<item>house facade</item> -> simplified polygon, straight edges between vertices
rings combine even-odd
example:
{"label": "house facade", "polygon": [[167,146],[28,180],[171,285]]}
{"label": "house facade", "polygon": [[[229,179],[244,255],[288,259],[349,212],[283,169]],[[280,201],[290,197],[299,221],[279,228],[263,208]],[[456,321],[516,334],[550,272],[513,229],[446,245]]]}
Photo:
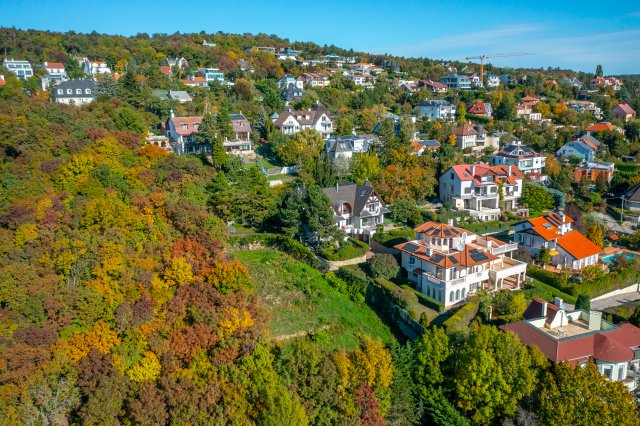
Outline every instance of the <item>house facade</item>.
{"label": "house facade", "polygon": [[615,170],[615,165],[613,162],[591,161],[583,160],[574,170],[574,180],[578,182],[584,179],[595,183],[599,178],[603,177],[609,184],[613,178]]}
{"label": "house facade", "polygon": [[631,391],[638,387],[638,372],[640,368],[640,329],[629,323],[615,325],[601,318],[603,313],[597,311],[567,310],[561,298],[556,298],[553,304],[537,297],[531,301],[524,313],[524,321],[499,326],[504,332],[513,332],[526,346],[538,348],[552,363],[568,362],[573,366],[584,366],[590,359],[594,362],[599,372],[609,380],[620,381]]}
{"label": "house facade", "polygon": [[333,136],[326,140],[325,145],[325,151],[331,160],[334,161],[340,158],[345,158],[350,162],[354,154],[360,154],[369,152],[369,149],[373,142],[371,138],[363,136]]}
{"label": "house facade", "polygon": [[86,79],[73,79],[61,82],[52,89],[52,98],[56,103],[78,105],[88,104],[94,101],[97,93],[97,86],[94,80],[85,78]]}
{"label": "house facade", "polygon": [[499,76],[495,74],[488,74],[485,76],[486,80],[486,86],[491,88],[499,86],[501,82]]}
{"label": "house facade", "polygon": [[312,108],[306,110],[300,111],[288,109],[279,114],[278,118],[274,122],[275,127],[285,134],[292,135],[306,128],[314,129],[325,138],[330,137],[333,132],[333,122],[327,109],[321,105],[317,104]]}
{"label": "house facade", "polygon": [[323,188],[324,194],[330,199],[334,214],[334,219],[338,227],[350,235],[369,242],[370,237],[375,234],[377,227],[384,223],[384,214],[388,213],[389,211],[384,202],[378,195],[368,179],[363,185],[352,183],[338,183],[333,187]]}
{"label": "house facade", "polygon": [[466,164],[459,164],[448,169],[439,179],[439,193],[441,202],[450,202],[455,209],[468,211],[471,215],[483,221],[496,220],[501,216],[503,210],[511,210],[526,214],[525,210],[520,208],[519,201],[522,195],[523,175],[518,168],[510,165],[492,166],[481,164],[470,165]]}
{"label": "house facade", "polygon": [[100,74],[111,74],[111,70],[105,61],[91,61],[85,56],[80,63],[81,68],[82,66],[84,74],[90,75],[94,78]]}
{"label": "house facade", "polygon": [[[194,137],[204,116],[179,117],[175,117],[172,110],[171,117],[166,124],[166,135],[173,143],[177,154],[180,155],[188,153],[194,154],[207,153],[211,153],[212,149],[211,143],[201,144],[196,141]],[[230,114],[231,119],[234,132],[234,136],[230,138],[224,138],[223,145],[227,153],[239,154],[252,153],[252,142],[250,138],[251,128],[248,119],[241,114]],[[218,118],[214,115],[214,119]]]}
{"label": "house facade", "polygon": [[21,79],[26,80],[34,75],[33,70],[30,63],[25,60],[21,60],[9,59],[5,58],[3,61],[3,66],[16,76]]}
{"label": "house facade", "polygon": [[46,90],[50,85],[54,85],[59,83],[68,79],[64,64],[56,62],[44,62],[40,67],[46,73],[41,78],[41,86],[43,90]]}
{"label": "house facade", "polygon": [[300,99],[304,96],[304,91],[300,88],[292,83],[291,83],[280,92],[280,98],[285,101],[285,105],[289,105],[293,101]]}
{"label": "house facade", "polygon": [[491,103],[480,101],[476,101],[467,111],[468,113],[476,115],[485,117],[492,118],[493,110]]}
{"label": "house facade", "polygon": [[448,90],[448,86],[440,82],[429,80],[419,80],[417,85],[419,89],[420,88],[424,87],[432,93],[437,94],[445,94]]}
{"label": "house facade", "polygon": [[302,81],[308,86],[315,88],[329,87],[330,83],[329,76],[325,74],[313,73],[303,73],[301,76]]}
{"label": "house facade", "polygon": [[207,84],[215,82],[224,83],[224,74],[219,69],[215,68],[199,68],[198,71],[200,75],[204,78]]}
{"label": "house facade", "polygon": [[585,100],[571,100],[566,103],[567,107],[574,110],[579,113],[590,113],[594,118],[599,119],[603,117],[601,108],[597,106],[594,102]]}
{"label": "house facade", "polygon": [[544,247],[550,251],[551,264],[560,267],[567,267],[573,270],[578,270],[591,265],[595,265],[598,261],[598,256],[603,250],[593,243],[577,230],[573,229],[573,219],[562,213],[550,213],[550,214],[526,220],[515,225],[514,241],[533,255],[539,255],[541,248]]}
{"label": "house facade", "polygon": [[415,284],[418,291],[442,303],[448,308],[458,303],[465,301],[468,296],[482,289],[492,291],[507,289],[513,290],[519,289],[525,278],[527,264],[508,257],[517,249],[517,244],[511,244],[489,237],[481,237],[464,229],[456,227],[451,223],[447,224],[427,222],[414,229],[416,233],[415,240],[394,246],[401,252],[401,265],[409,280]]}
{"label": "house facade", "polygon": [[455,89],[466,90],[471,89],[471,80],[467,76],[458,74],[450,74],[441,78],[440,82],[446,86],[451,89]]}
{"label": "house facade", "polygon": [[533,180],[540,181],[546,180],[546,176],[544,176],[544,168],[546,164],[546,157],[533,151],[519,141],[513,141],[490,157],[491,164],[495,166],[510,165],[519,169],[524,175],[529,177]]}
{"label": "house facade", "polygon": [[292,84],[301,90],[303,90],[304,85],[304,81],[301,77],[296,78],[292,76],[287,75],[282,78],[276,82],[276,84],[279,89],[284,89],[288,87]]}
{"label": "house facade", "polygon": [[516,118],[521,118],[528,121],[539,122],[542,118],[541,113],[533,111],[532,107],[526,104],[515,104],[516,114]]}
{"label": "house facade", "polygon": [[413,109],[418,118],[426,118],[431,121],[434,120],[439,120],[451,122],[455,119],[456,112],[457,110],[455,105],[445,100],[423,100]]}
{"label": "house facade", "polygon": [[623,209],[635,211],[640,211],[640,184],[636,184],[638,185],[633,186],[625,192],[622,198],[623,205]]}
{"label": "house facade", "polygon": [[576,140],[567,143],[560,148],[555,154],[559,157],[569,158],[574,157],[589,161],[593,161],[595,158],[597,150],[592,146],[586,142],[580,140]]}
{"label": "house facade", "polygon": [[628,122],[636,117],[636,113],[634,109],[627,103],[620,103],[613,108],[612,113],[615,117],[625,122]]}
{"label": "house facade", "polygon": [[616,91],[620,90],[622,85],[621,81],[620,81],[614,77],[597,77],[592,79],[588,86],[593,90],[600,88],[604,88],[609,87]]}

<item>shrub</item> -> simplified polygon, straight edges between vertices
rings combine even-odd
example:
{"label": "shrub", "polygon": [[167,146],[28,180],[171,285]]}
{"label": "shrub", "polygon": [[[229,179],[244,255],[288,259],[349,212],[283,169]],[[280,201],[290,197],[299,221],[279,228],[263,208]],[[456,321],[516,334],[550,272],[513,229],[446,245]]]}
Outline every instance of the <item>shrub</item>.
{"label": "shrub", "polygon": [[534,280],[532,284],[531,284],[533,288],[525,290],[525,295],[529,298],[534,299],[532,298],[538,297],[548,301],[553,301],[554,297],[558,297],[562,298],[566,302],[572,304],[576,304],[576,297],[569,294],[565,293],[554,287],[538,280]]}
{"label": "shrub", "polygon": [[580,294],[577,298],[575,305],[576,310],[577,309],[581,309],[588,312],[590,309],[590,299],[588,295],[584,294]]}
{"label": "shrub", "polygon": [[368,244],[353,238],[348,238],[341,246],[336,249],[334,246],[320,251],[320,255],[326,259],[332,261],[340,261],[352,259],[363,255],[368,252],[369,248]]}
{"label": "shrub", "polygon": [[442,324],[448,333],[464,330],[478,313],[480,302],[480,297],[474,297],[465,305]]}
{"label": "shrub", "polygon": [[[419,303],[426,307],[434,310],[438,313],[444,311],[445,308],[443,303],[440,302],[408,286],[407,287],[414,291],[418,299]],[[401,286],[404,287],[406,286]]]}
{"label": "shrub", "polygon": [[411,240],[415,237],[415,233],[411,228],[403,229],[398,228],[387,231],[374,233],[373,240],[388,247],[392,247],[403,242]]}
{"label": "shrub", "polygon": [[382,278],[389,279],[395,277],[400,272],[400,267],[395,257],[390,254],[378,253],[369,259],[368,264],[369,271],[374,278]]}
{"label": "shrub", "polygon": [[364,302],[365,296],[369,281],[365,273],[360,268],[355,265],[350,265],[352,266],[341,267],[335,275],[346,285],[339,287],[341,288],[336,287],[340,292],[350,297],[353,301],[360,302]]}
{"label": "shrub", "polygon": [[403,288],[383,278],[376,278],[375,284],[383,288],[388,297],[398,306],[404,309],[408,309],[412,305],[418,303],[418,298],[414,291],[410,289]]}

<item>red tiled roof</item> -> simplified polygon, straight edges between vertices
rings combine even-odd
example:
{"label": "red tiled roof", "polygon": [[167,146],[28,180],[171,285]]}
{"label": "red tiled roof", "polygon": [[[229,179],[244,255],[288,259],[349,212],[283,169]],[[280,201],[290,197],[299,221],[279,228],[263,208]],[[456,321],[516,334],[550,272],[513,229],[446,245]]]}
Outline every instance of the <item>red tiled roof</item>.
{"label": "red tiled roof", "polygon": [[[465,244],[464,250],[446,253],[435,250],[431,250],[429,255],[426,247],[413,241],[393,246],[397,249],[424,260],[435,265],[443,267],[447,269],[457,266],[469,267],[490,262],[498,259],[498,257],[487,251],[482,250]],[[473,260],[477,253],[482,253],[486,256],[481,260]],[[407,245],[411,247],[411,250],[407,249]]]}
{"label": "red tiled roof", "polygon": [[169,66],[160,66],[159,68],[162,73],[165,74],[171,74],[171,70]]}
{"label": "red tiled roof", "polygon": [[598,334],[594,336],[594,353],[593,355],[596,359],[607,362],[616,363],[625,362],[633,359],[634,354],[631,349],[615,339],[607,333],[608,334]]}
{"label": "red tiled roof", "polygon": [[485,103],[481,101],[478,101],[472,105],[468,110],[469,113],[479,115],[483,115],[487,114]]}
{"label": "red tiled roof", "polygon": [[422,233],[428,236],[436,237],[441,238],[449,238],[459,236],[466,232],[469,236],[470,235],[474,234],[466,230],[451,225],[430,221],[420,225],[414,229],[415,232]]}
{"label": "red tiled roof", "polygon": [[453,134],[457,136],[476,135],[478,134],[473,124],[464,124],[466,125],[459,126],[454,129]]}
{"label": "red tiled roof", "polygon": [[57,62],[45,62],[45,67],[49,69],[63,69],[65,68],[64,64]]}
{"label": "red tiled roof", "polygon": [[[511,174],[508,175],[509,165],[494,166],[490,166],[482,164],[476,165],[459,164],[452,167],[453,172],[463,181],[467,181],[474,180],[476,184],[480,185],[482,183],[480,178],[490,173],[492,173],[500,179],[506,179],[507,183],[512,185],[517,183],[517,179],[523,179],[523,174],[516,166],[511,166]],[[474,170],[473,177],[471,171],[473,166]]]}
{"label": "red tiled roof", "polygon": [[5,82],[4,78],[0,78],[0,86],[2,86],[6,85],[6,80]]}

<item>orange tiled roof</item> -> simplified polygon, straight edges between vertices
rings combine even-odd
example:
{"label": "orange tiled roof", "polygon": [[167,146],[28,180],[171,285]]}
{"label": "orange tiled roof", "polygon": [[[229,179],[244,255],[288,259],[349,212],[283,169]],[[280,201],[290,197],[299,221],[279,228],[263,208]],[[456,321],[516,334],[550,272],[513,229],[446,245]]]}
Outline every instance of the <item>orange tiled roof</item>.
{"label": "orange tiled roof", "polygon": [[474,234],[462,228],[460,228],[447,224],[430,221],[414,228],[414,232],[423,233],[428,236],[436,237],[441,238],[449,238],[459,236],[465,233],[471,235]]}
{"label": "orange tiled roof", "polygon": [[581,259],[601,253],[603,250],[587,238],[577,230],[572,230],[557,239],[557,244],[560,246],[567,252],[577,259]]}
{"label": "orange tiled roof", "polygon": [[612,131],[614,130],[614,126],[610,123],[598,123],[596,124],[595,124],[585,128],[586,129],[584,130],[597,132],[602,131]]}

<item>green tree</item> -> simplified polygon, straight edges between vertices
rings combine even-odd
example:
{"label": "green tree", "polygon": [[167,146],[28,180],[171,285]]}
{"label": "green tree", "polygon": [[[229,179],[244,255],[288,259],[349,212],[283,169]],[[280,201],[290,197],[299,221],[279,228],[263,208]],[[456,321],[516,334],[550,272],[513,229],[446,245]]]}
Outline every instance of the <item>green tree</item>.
{"label": "green tree", "polygon": [[235,133],[232,120],[229,111],[226,107],[221,107],[215,119],[215,129],[217,134],[223,141],[232,139],[235,137]]}
{"label": "green tree", "polygon": [[539,252],[538,258],[540,263],[543,265],[548,265],[551,261],[550,250],[546,247],[542,247]]}
{"label": "green tree", "polygon": [[553,208],[554,204],[553,196],[546,191],[544,187],[537,185],[526,183],[523,188],[521,202],[527,205],[532,212],[532,216],[536,216],[544,211]]}
{"label": "green tree", "polygon": [[368,261],[368,266],[371,273],[375,278],[381,278],[390,279],[395,277],[400,272],[400,268],[396,259],[392,254],[378,253],[372,256]]}
{"label": "green tree", "polygon": [[415,344],[416,370],[415,382],[416,380],[417,393],[421,400],[425,401],[434,396],[444,394],[444,386],[447,380],[446,375],[446,362],[452,353],[452,349],[449,345],[449,338],[442,328],[434,327],[427,330],[420,340]]}
{"label": "green tree", "polygon": [[126,130],[141,134],[145,133],[147,129],[143,119],[138,112],[128,107],[123,107],[118,110],[114,119],[114,123],[118,129],[122,130]]}
{"label": "green tree", "polygon": [[585,236],[600,248],[604,247],[604,235],[603,226],[596,224],[592,224],[587,228]]}
{"label": "green tree", "polygon": [[603,69],[602,65],[598,64],[596,68],[596,73],[594,74],[598,77],[603,77]]}
{"label": "green tree", "polygon": [[353,156],[351,163],[351,177],[353,181],[359,184],[363,184],[368,179],[375,180],[379,177],[381,170],[378,157],[373,153],[368,153],[364,154],[357,154]]}
{"label": "green tree", "polygon": [[405,224],[412,227],[416,226],[423,221],[421,212],[414,200],[410,200],[405,198],[402,198],[395,201],[391,206],[390,218],[395,222]]}
{"label": "green tree", "polygon": [[217,121],[211,114],[208,113],[204,115],[197,132],[194,136],[195,142],[202,144],[210,144],[212,148],[212,162],[215,168],[220,169],[226,165],[227,161],[227,156],[223,144],[222,134]]}
{"label": "green tree", "polygon": [[588,295],[584,294],[580,294],[577,298],[575,306],[575,309],[581,309],[587,312],[591,311],[590,310],[590,299]]}
{"label": "green tree", "polygon": [[515,101],[512,96],[508,91],[503,97],[500,104],[495,111],[495,116],[496,120],[511,121],[515,120],[516,116],[515,105]]}
{"label": "green tree", "polygon": [[556,365],[552,374],[548,373],[543,381],[537,407],[537,413],[541,423],[550,426],[576,424],[603,425],[640,425],[640,419],[637,406],[632,395],[622,382],[609,380],[600,374],[593,362],[589,362],[585,367],[573,367],[565,363]]}

